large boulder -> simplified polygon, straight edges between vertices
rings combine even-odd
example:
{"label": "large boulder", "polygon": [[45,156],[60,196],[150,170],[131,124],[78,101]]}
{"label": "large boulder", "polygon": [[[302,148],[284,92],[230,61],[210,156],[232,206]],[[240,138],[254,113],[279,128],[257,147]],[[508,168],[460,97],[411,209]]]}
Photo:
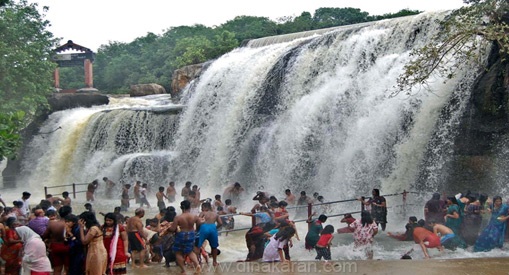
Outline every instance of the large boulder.
{"label": "large boulder", "polygon": [[110,102],[108,96],[99,93],[91,92],[83,93],[54,93],[48,98],[48,102],[51,107],[51,111],[53,112],[68,109],[79,107],[90,107],[96,105],[106,105]]}
{"label": "large boulder", "polygon": [[193,80],[200,76],[201,73],[204,68],[205,63],[190,65],[183,67],[174,71],[172,78],[171,88],[172,92],[172,96],[178,97],[183,89]]}
{"label": "large boulder", "polygon": [[166,92],[165,88],[162,86],[158,84],[152,83],[148,84],[141,84],[131,85],[130,88],[130,96],[133,97],[144,96],[148,95],[161,94],[165,94]]}

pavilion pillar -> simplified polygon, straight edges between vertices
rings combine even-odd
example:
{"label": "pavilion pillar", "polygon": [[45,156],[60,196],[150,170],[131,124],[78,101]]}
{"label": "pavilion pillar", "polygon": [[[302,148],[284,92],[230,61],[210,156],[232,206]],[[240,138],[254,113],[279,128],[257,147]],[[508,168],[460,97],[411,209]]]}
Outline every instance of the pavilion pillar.
{"label": "pavilion pillar", "polygon": [[84,63],[85,79],[85,87],[88,88],[93,88],[93,64],[90,59],[85,59]]}
{"label": "pavilion pillar", "polygon": [[55,68],[54,73],[54,88],[58,89],[60,88],[59,73],[59,68],[57,68],[59,67]]}

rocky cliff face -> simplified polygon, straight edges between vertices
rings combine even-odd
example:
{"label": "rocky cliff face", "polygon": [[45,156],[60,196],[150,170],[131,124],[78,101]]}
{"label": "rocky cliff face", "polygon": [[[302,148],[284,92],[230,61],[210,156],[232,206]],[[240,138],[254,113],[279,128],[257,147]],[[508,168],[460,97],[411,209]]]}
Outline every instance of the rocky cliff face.
{"label": "rocky cliff face", "polygon": [[174,97],[178,97],[183,89],[193,80],[199,76],[205,67],[205,63],[200,64],[196,64],[183,67],[174,71],[171,85],[172,95]]}
{"label": "rocky cliff face", "polygon": [[509,163],[509,111],[508,107],[509,91],[509,64],[503,61],[498,53],[498,48],[494,47],[490,56],[488,64],[488,70],[481,74],[473,88],[473,92],[467,109],[461,121],[459,132],[454,141],[454,160],[450,166],[450,180],[448,186],[453,186],[461,189],[450,191],[458,191],[465,192],[469,190],[473,192],[481,191],[487,192],[491,195],[498,194],[508,181],[500,182],[501,178],[508,178],[504,175]]}

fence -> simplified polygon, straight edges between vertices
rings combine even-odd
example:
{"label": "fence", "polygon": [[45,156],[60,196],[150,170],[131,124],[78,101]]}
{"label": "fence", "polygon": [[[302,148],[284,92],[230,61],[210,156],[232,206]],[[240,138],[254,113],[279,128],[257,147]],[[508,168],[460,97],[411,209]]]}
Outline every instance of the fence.
{"label": "fence", "polygon": [[48,191],[48,189],[58,188],[67,187],[72,187],[72,192],[69,192],[73,194],[73,199],[76,199],[76,194],[79,193],[83,193],[87,192],[87,190],[83,190],[77,191],[76,187],[78,186],[87,185],[90,183],[72,183],[72,184],[56,186],[52,186],[48,187],[49,186],[44,186],[44,191],[45,197],[49,194]]}
{"label": "fence", "polygon": [[[307,208],[307,218],[312,216],[314,207],[318,207],[323,205],[327,205],[343,203],[359,201],[360,206],[360,210],[354,210],[343,213],[327,214],[327,217],[333,217],[342,216],[348,214],[355,214],[360,213],[365,210],[365,206],[364,201],[360,201],[359,198],[350,199],[333,201],[320,203],[309,203],[306,205],[300,205],[288,207],[285,209],[292,209]],[[401,215],[406,217],[407,209],[409,206],[413,206],[413,204],[407,204],[407,198],[408,194],[422,194],[418,192],[413,192],[404,190],[400,193],[386,194],[380,196],[386,197],[401,196],[402,200],[402,204],[393,206],[386,207],[389,209],[393,208],[401,208],[403,213]],[[232,232],[236,231],[249,230],[250,228],[247,227],[243,228],[234,229],[226,230],[222,230],[221,233],[226,232]],[[256,217],[252,216],[251,219],[251,225],[253,228],[256,224]],[[308,220],[308,218],[298,219],[292,221],[296,223],[299,222],[304,222]],[[226,215],[220,215],[223,216],[238,216],[244,214],[228,214]],[[365,199],[372,198],[366,196]],[[308,227],[311,225],[309,223]]]}

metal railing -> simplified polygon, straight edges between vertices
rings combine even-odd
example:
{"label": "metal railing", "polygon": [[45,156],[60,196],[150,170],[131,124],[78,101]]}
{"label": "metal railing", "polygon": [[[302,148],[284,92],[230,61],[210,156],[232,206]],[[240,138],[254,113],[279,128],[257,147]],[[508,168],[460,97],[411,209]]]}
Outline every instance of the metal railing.
{"label": "metal railing", "polygon": [[45,197],[49,194],[48,191],[49,189],[67,187],[72,187],[72,192],[67,191],[70,193],[72,193],[73,197],[73,199],[76,199],[76,194],[79,193],[83,193],[87,192],[87,190],[83,190],[77,191],[77,186],[87,185],[90,183],[71,183],[73,184],[54,186],[44,186],[44,191]]}
{"label": "metal railing", "polygon": [[[313,207],[317,207],[317,206],[334,204],[350,202],[358,201],[361,205],[360,210],[355,210],[343,213],[339,213],[335,214],[327,215],[327,217],[333,217],[342,216],[348,214],[355,214],[360,213],[365,210],[365,206],[364,201],[360,201],[358,197],[353,199],[349,199],[341,200],[319,203],[309,203],[306,205],[298,205],[294,206],[286,207],[286,209],[292,209],[307,208],[308,218],[293,220],[294,223],[301,222],[305,222],[309,220],[313,213]],[[407,207],[415,205],[413,204],[407,204],[407,194],[422,194],[417,192],[403,190],[403,192],[390,194],[384,194],[379,196],[385,197],[402,196],[402,204],[387,207],[388,209],[395,208],[401,208],[403,213],[402,215],[406,216],[407,211]],[[218,233],[223,233],[239,231],[248,230],[256,225],[256,217],[251,216],[251,227],[246,227],[227,230],[222,230]],[[220,217],[227,217],[243,215],[243,214],[238,213],[236,214],[230,214],[220,215]],[[371,197],[365,196],[364,199],[371,199]]]}

